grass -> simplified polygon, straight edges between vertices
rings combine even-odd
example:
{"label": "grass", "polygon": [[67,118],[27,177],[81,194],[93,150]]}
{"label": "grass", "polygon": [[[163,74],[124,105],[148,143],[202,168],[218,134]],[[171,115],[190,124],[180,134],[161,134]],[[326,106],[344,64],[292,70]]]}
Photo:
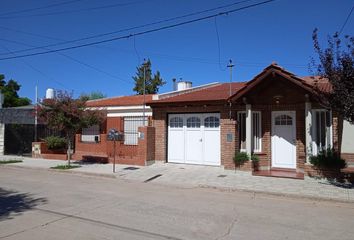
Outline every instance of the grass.
{"label": "grass", "polygon": [[0,164],[8,164],[17,163],[24,162],[21,160],[3,160],[5,161],[0,161]]}
{"label": "grass", "polygon": [[51,167],[51,169],[68,170],[69,169],[79,168],[81,166],[75,165],[70,165],[64,164],[66,165],[58,165],[54,167]]}

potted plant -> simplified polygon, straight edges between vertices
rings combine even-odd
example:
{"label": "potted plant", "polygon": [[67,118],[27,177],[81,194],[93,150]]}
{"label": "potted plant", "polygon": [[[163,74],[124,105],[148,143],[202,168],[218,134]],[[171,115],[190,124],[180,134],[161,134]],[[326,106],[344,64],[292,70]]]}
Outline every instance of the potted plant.
{"label": "potted plant", "polygon": [[237,153],[236,153],[234,157],[235,168],[235,170],[237,166],[239,167],[245,163],[245,162],[249,161],[250,157],[249,156],[246,152],[239,152]]}
{"label": "potted plant", "polygon": [[251,158],[252,163],[253,171],[258,171],[259,169],[259,159],[258,155],[253,154],[252,153]]}

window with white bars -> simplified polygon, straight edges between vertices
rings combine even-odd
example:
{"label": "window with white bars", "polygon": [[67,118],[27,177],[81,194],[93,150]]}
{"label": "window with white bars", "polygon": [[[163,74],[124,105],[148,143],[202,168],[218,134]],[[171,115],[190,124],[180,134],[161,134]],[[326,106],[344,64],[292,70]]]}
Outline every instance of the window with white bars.
{"label": "window with white bars", "polygon": [[84,142],[97,142],[97,139],[99,142],[100,133],[100,129],[99,125],[94,125],[87,128],[83,128],[82,130],[81,137],[81,141]]}
{"label": "window with white bars", "polygon": [[261,112],[252,111],[252,127],[253,139],[252,144],[253,152],[261,152],[262,139],[261,126]]}
{"label": "window with white bars", "polygon": [[[146,117],[145,116],[145,120],[144,119],[143,116],[133,116],[129,117],[124,117],[124,144],[127,145],[137,145],[138,143],[138,127],[143,126],[147,126],[148,122],[148,118]],[[144,125],[144,121],[145,121],[145,124]]]}
{"label": "window with white bars", "polygon": [[[252,147],[252,152],[261,152],[262,146],[262,140],[261,119],[261,112],[257,111],[252,111],[252,143],[251,141]],[[238,112],[238,122],[239,142],[239,148],[242,152],[246,151],[246,112]]]}
{"label": "window with white bars", "polygon": [[315,109],[317,110],[312,110],[312,127],[313,151],[313,155],[317,155],[321,150],[324,150],[332,147],[332,119],[331,112],[327,110],[323,109]]}

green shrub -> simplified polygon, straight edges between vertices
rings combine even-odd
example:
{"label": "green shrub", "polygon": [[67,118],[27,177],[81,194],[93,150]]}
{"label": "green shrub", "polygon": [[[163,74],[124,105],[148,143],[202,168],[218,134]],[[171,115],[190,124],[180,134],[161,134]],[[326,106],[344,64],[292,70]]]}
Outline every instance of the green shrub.
{"label": "green shrub", "polygon": [[64,164],[66,165],[58,165],[50,168],[52,169],[63,170],[67,170],[81,167],[82,166],[74,165],[70,165]]}
{"label": "green shrub", "polygon": [[250,158],[248,154],[244,152],[238,152],[237,154],[236,152],[234,159],[234,163],[239,166],[244,164],[246,162],[250,160]]}
{"label": "green shrub", "polygon": [[252,162],[257,163],[259,162],[259,156],[254,154],[252,154],[251,157]]}
{"label": "green shrub", "polygon": [[53,150],[58,150],[65,149],[66,147],[66,142],[65,138],[63,138],[55,136],[50,136],[44,139],[47,145],[48,149]]}
{"label": "green shrub", "polygon": [[326,149],[328,150],[323,150],[319,152],[317,156],[311,156],[310,159],[310,163],[319,168],[336,169],[341,169],[346,167],[346,164],[345,160],[341,159],[339,154],[333,149]]}

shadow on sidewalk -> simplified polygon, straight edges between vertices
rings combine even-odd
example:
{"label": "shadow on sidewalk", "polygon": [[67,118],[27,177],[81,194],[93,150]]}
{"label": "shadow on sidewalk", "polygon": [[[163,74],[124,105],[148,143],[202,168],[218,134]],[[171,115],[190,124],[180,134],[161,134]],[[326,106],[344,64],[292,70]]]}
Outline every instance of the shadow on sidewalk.
{"label": "shadow on sidewalk", "polygon": [[0,188],[0,221],[8,219],[12,219],[14,216],[19,215],[23,212],[30,210],[39,205],[47,203],[47,202],[46,198],[34,198],[30,195],[32,194],[24,193],[19,193],[15,191],[6,190],[2,188]]}

